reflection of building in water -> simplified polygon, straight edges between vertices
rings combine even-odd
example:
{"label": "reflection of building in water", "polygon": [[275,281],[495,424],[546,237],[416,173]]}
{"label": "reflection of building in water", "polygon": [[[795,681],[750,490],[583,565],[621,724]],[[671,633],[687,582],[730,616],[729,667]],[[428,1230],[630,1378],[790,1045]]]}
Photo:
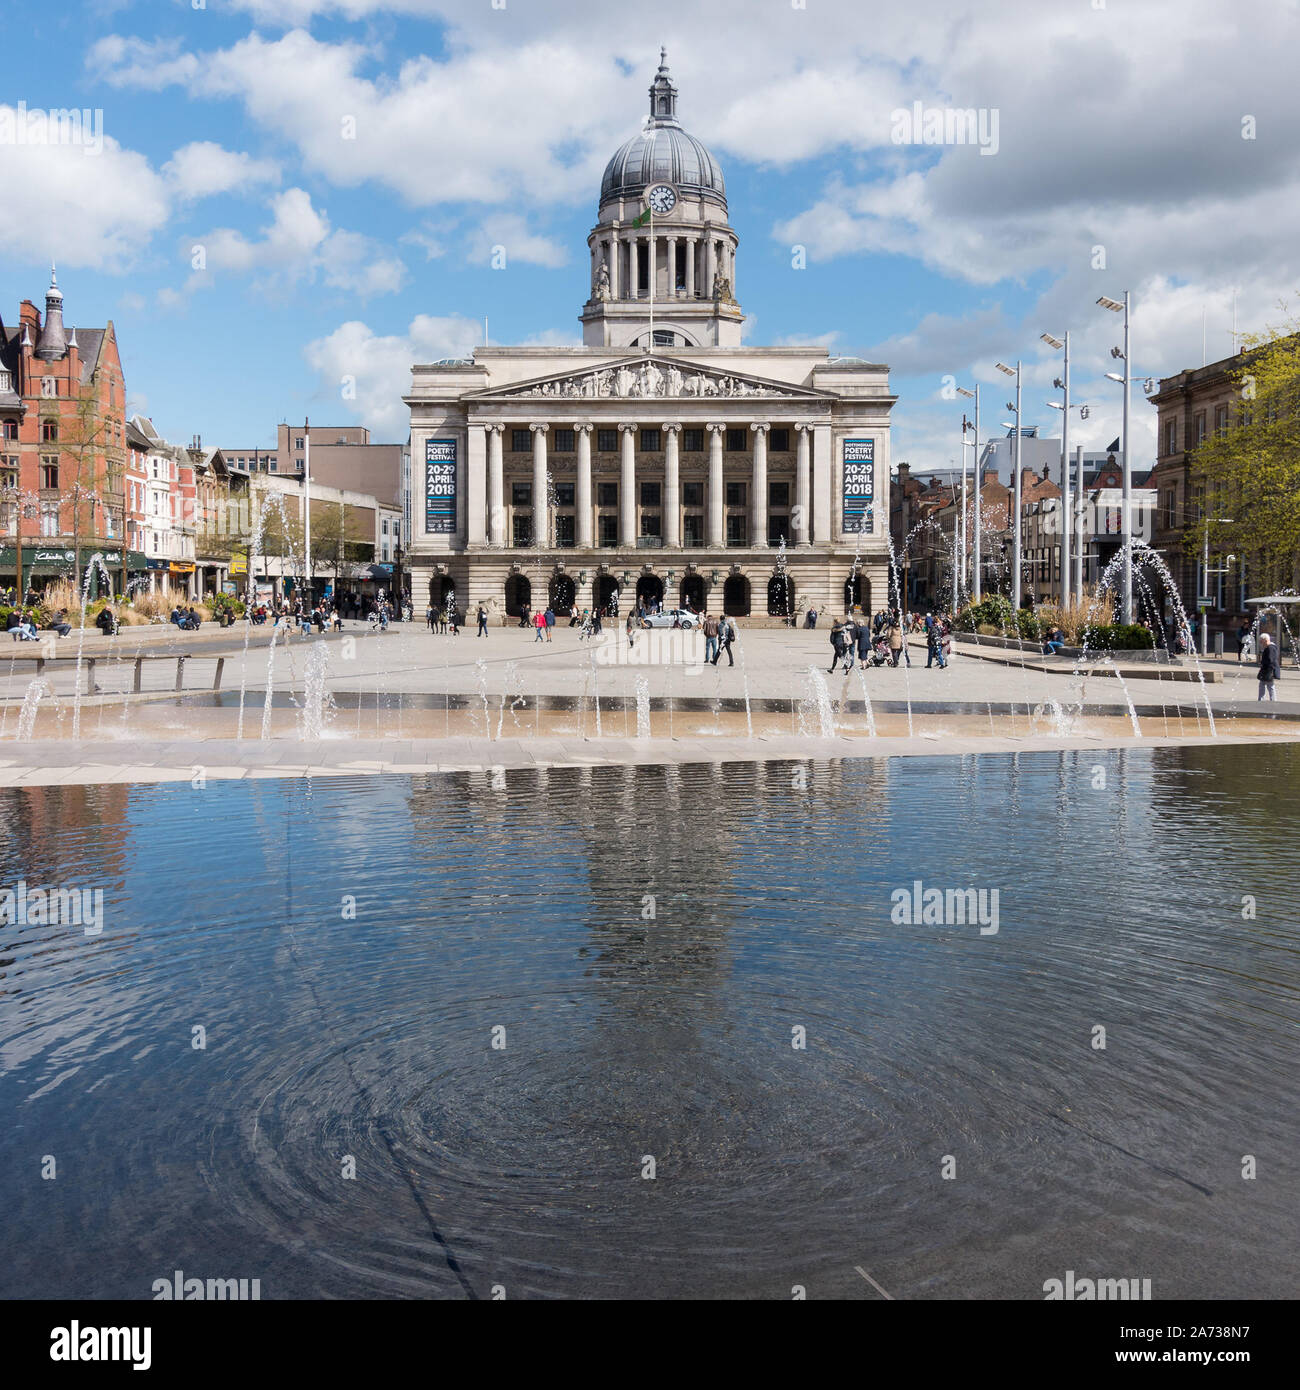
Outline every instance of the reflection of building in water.
{"label": "reflection of building in water", "polygon": [[132,787],[122,783],[100,784],[33,787],[13,790],[9,795],[19,798],[14,814],[7,818],[5,859],[7,870],[32,884],[60,882],[77,864],[75,846],[85,844],[87,870],[101,887],[121,880],[128,862],[130,831],[126,819]]}

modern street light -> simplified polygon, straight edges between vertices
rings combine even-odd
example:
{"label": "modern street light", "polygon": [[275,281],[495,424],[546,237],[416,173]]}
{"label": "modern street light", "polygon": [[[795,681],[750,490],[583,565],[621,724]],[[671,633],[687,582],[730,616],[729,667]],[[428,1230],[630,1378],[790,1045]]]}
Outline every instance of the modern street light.
{"label": "modern street light", "polygon": [[[1206,518],[1205,520],[1205,530],[1201,582],[1198,597],[1198,608],[1200,612],[1201,640],[1201,654],[1205,657],[1208,653],[1208,606],[1209,592],[1208,588],[1209,566],[1209,524],[1234,524],[1233,518]],[[1235,556],[1230,554],[1226,558],[1225,567],[1215,572],[1221,574],[1228,572],[1226,566],[1234,560]],[[1202,609],[1200,601],[1206,601],[1208,605]]]}
{"label": "modern street light", "polygon": [[997,369],[1016,381],[1016,399],[1014,405],[1008,401],[1007,408],[1014,412],[1015,428],[1013,452],[1014,468],[1014,509],[1012,607],[1018,613],[1020,607],[1021,589],[1021,536],[1022,532],[1021,509],[1021,364],[1019,359],[1014,369],[1001,362],[994,363]]}
{"label": "modern street light", "polygon": [[1064,351],[1063,377],[1054,379],[1054,385],[1063,392],[1063,403],[1047,402],[1049,406],[1062,411],[1061,473],[1062,479],[1062,523],[1061,588],[1064,601],[1068,605],[1071,592],[1071,569],[1070,565],[1073,525],[1069,449],[1070,369],[1069,335],[1068,330],[1062,339],[1048,333],[1040,334],[1041,339],[1054,349]]}
{"label": "modern street light", "polygon": [[[964,397],[974,399],[974,465],[973,568],[973,603],[981,602],[981,474],[979,453],[980,441],[980,430],[979,423],[980,409],[979,388],[978,383],[973,391],[960,387],[956,390]],[[963,512],[965,508],[964,488],[965,478],[963,449]],[[965,433],[965,421],[963,417],[963,444]]]}
{"label": "modern street light", "polygon": [[1123,399],[1121,446],[1123,461],[1122,513],[1123,575],[1123,622],[1130,625],[1133,621],[1132,516],[1132,477],[1129,420],[1131,371],[1130,306],[1130,291],[1125,290],[1123,303],[1102,295],[1096,300],[1097,304],[1111,312],[1122,313],[1124,317],[1123,348],[1112,348],[1112,357],[1125,363],[1123,376],[1107,372],[1107,378],[1123,384]]}

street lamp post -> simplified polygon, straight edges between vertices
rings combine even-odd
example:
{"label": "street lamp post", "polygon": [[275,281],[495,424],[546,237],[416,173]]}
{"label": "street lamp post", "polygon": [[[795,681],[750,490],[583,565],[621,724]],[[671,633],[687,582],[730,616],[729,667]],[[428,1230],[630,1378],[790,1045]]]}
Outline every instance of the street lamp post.
{"label": "street lamp post", "polygon": [[[1208,578],[1210,573],[1209,566],[1209,527],[1212,521],[1207,515],[1204,519],[1205,530],[1204,534],[1201,582],[1198,597],[1198,609],[1200,609],[1201,647],[1202,656],[1208,655],[1208,607],[1201,608],[1199,600],[1209,600]],[[1233,524],[1233,518],[1213,518],[1214,524]],[[1226,562],[1230,564],[1235,557],[1229,554]],[[1221,569],[1218,573],[1227,572]]]}
{"label": "street lamp post", "polygon": [[974,494],[973,499],[972,590],[973,602],[977,604],[981,601],[981,474],[979,453],[980,441],[980,408],[979,387],[977,383],[973,391],[958,386],[958,394],[974,400],[974,439],[973,452],[974,467],[973,472]]}
{"label": "street lamp post", "polygon": [[1062,411],[1061,473],[1062,479],[1061,517],[1062,521],[1061,565],[1061,589],[1063,605],[1068,606],[1071,592],[1071,572],[1072,522],[1069,444],[1070,378],[1069,335],[1068,330],[1061,340],[1048,333],[1040,334],[1041,339],[1055,349],[1064,349],[1063,377],[1055,379],[1054,385],[1063,392],[1063,403],[1048,402],[1049,406]]}
{"label": "street lamp post", "polygon": [[1022,529],[1021,506],[1021,406],[1022,402],[1021,365],[1019,359],[1014,369],[1000,362],[994,364],[998,370],[1016,379],[1016,397],[1014,405],[1008,401],[1008,409],[1014,413],[1014,437],[1013,452],[1014,486],[1013,561],[1012,601],[1013,609],[1018,613],[1021,599],[1021,549]]}
{"label": "street lamp post", "polygon": [[1126,624],[1133,623],[1132,514],[1131,456],[1129,430],[1131,369],[1130,315],[1130,291],[1126,290],[1122,303],[1102,295],[1096,302],[1102,307],[1124,315],[1123,348],[1112,348],[1112,358],[1123,359],[1124,369],[1122,377],[1111,372],[1105,375],[1123,385],[1121,449],[1123,459],[1122,482],[1122,508],[1121,529],[1123,552],[1122,620]]}

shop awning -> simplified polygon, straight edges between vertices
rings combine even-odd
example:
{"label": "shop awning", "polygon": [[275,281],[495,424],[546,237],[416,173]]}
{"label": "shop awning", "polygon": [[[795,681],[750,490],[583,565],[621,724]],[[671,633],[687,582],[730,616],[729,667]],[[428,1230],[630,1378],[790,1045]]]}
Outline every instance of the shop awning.
{"label": "shop awning", "polygon": [[[25,541],[22,552],[24,578],[34,576],[71,575],[74,569],[75,553],[73,549],[54,544],[38,544]],[[123,557],[121,549],[107,550],[83,547],[81,551],[81,566],[83,571],[94,555],[99,555],[110,574],[118,574],[122,567]],[[16,546],[0,546],[0,573],[16,575],[17,557]],[[144,572],[148,563],[144,554],[128,550],[125,555],[128,572]]]}

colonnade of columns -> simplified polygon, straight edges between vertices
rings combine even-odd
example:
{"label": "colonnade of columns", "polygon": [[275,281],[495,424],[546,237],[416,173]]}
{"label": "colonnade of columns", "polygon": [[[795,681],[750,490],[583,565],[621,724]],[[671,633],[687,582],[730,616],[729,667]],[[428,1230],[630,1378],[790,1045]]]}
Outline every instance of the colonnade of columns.
{"label": "colonnade of columns", "polygon": [[[693,232],[684,229],[667,232],[657,229],[653,238],[646,232],[625,232],[616,229],[608,235],[597,236],[593,244],[592,282],[594,287],[599,266],[604,261],[609,271],[609,294],[614,300],[640,298],[640,270],[643,263],[647,268],[647,284],[655,285],[661,254],[668,271],[665,286],[656,288],[656,298],[671,298],[677,295],[676,266],[683,260],[682,293],[689,299],[712,297],[715,276],[724,276],[729,282],[733,298],[736,292],[736,248],[726,236],[707,231]],[[684,256],[678,253],[684,247]]]}
{"label": "colonnade of columns", "polygon": [[[797,547],[832,543],[832,503],[831,432],[828,424],[796,424],[795,491],[790,515],[793,544]],[[469,426],[467,518],[469,545],[503,548],[507,546],[504,483],[504,424]],[[645,464],[637,467],[637,437],[645,422],[619,422],[618,545],[636,546],[637,482],[647,478]],[[725,432],[737,425],[710,421],[704,427],[708,436],[704,512],[707,547],[726,547],[724,454]],[[652,424],[664,434],[662,489],[663,545],[668,548],[681,547],[680,420]],[[747,427],[752,436],[750,487],[751,534],[746,546],[759,549],[768,545],[768,453],[770,422],[753,422]],[[577,548],[594,546],[592,458],[592,422],[574,422],[576,477],[574,500]],[[553,504],[548,468],[547,436],[552,424],[531,422],[533,535],[549,541]],[[477,463],[486,456],[486,495],[475,479],[482,476]]]}

